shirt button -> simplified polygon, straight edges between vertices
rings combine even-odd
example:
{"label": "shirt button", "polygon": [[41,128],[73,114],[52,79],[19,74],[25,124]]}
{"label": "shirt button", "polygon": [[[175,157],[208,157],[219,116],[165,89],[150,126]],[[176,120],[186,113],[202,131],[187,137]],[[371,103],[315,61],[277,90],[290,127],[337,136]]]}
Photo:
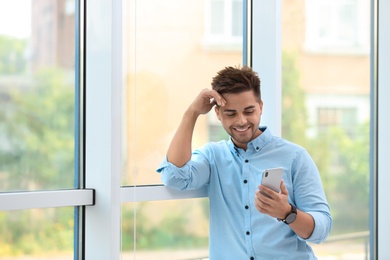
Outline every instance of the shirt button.
{"label": "shirt button", "polygon": [[248,163],[249,161],[250,160],[245,160],[245,163]]}
{"label": "shirt button", "polygon": [[248,181],[246,180],[242,181],[245,183],[243,184],[247,184]]}
{"label": "shirt button", "polygon": [[254,260],[254,259],[253,255],[251,258],[250,256],[250,260]]}
{"label": "shirt button", "polygon": [[249,206],[247,205],[246,204],[245,209],[249,209]]}
{"label": "shirt button", "polygon": [[247,230],[246,235],[250,235],[250,232],[248,231]]}

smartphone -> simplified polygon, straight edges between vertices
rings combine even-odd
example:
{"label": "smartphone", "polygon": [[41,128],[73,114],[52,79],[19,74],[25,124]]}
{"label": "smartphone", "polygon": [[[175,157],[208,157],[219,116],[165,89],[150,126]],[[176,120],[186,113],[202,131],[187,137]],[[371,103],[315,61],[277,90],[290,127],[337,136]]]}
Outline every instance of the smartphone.
{"label": "smartphone", "polygon": [[280,186],[283,174],[284,171],[282,167],[278,167],[278,168],[265,169],[263,172],[261,184],[275,191],[276,192],[280,192]]}

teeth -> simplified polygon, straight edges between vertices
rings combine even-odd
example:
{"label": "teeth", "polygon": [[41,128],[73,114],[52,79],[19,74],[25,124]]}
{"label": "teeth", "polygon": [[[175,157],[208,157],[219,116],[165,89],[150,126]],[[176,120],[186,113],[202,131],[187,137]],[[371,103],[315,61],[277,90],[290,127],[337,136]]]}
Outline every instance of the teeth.
{"label": "teeth", "polygon": [[245,128],[236,128],[235,127],[236,131],[243,132],[247,130],[249,128],[247,127]]}

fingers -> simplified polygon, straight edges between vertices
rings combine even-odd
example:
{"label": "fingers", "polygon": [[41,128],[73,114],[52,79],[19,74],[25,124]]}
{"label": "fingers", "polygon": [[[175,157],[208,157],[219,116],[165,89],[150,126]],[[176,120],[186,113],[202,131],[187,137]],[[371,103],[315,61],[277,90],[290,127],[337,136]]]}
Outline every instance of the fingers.
{"label": "fingers", "polygon": [[255,195],[254,202],[256,209],[260,212],[264,214],[270,214],[273,208],[272,203],[273,199],[268,195],[266,193],[259,190],[256,190]]}
{"label": "fingers", "polygon": [[276,198],[275,197],[276,192],[272,190],[265,186],[261,185],[257,188],[259,188],[261,194],[262,194],[268,198],[272,199]]}
{"label": "fingers", "polygon": [[217,93],[218,96],[216,97],[214,97],[214,102],[215,102],[217,106],[221,107],[225,106],[226,102],[226,101],[222,96]]}
{"label": "fingers", "polygon": [[255,193],[254,203],[258,211],[264,214],[267,214],[274,217],[279,215],[284,204],[288,203],[288,192],[286,186],[282,180],[281,187],[281,191],[282,192],[278,193],[262,185],[259,185],[259,190],[256,190]]}
{"label": "fingers", "polygon": [[285,195],[288,195],[288,191],[286,187],[283,178],[280,185],[280,187],[281,193]]}
{"label": "fingers", "polygon": [[263,203],[260,197],[258,197],[262,195],[260,195],[260,191],[258,190],[256,190],[255,193],[254,203],[256,208],[257,208],[258,211],[264,213],[263,210],[262,206],[263,204]]}
{"label": "fingers", "polygon": [[269,205],[273,203],[271,202],[274,201],[274,197],[273,199],[272,194],[271,195],[267,193],[265,192],[267,191],[257,190],[255,192],[255,203],[256,203],[261,206]]}
{"label": "fingers", "polygon": [[208,89],[204,89],[202,92],[203,95],[210,99],[210,103],[214,105],[214,104],[218,106],[224,106],[226,103],[226,101],[217,91]]}

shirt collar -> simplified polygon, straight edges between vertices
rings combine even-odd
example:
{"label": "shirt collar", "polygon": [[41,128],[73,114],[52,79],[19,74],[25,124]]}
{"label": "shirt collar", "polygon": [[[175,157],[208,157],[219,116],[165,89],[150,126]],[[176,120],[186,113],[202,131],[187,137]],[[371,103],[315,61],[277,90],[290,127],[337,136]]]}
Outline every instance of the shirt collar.
{"label": "shirt collar", "polygon": [[[257,137],[248,143],[247,151],[251,150],[254,152],[258,152],[270,141],[272,137],[272,133],[267,128],[267,126],[260,126],[259,129],[262,133]],[[241,148],[236,147],[230,136],[228,143],[229,147],[232,152],[237,153]]]}

